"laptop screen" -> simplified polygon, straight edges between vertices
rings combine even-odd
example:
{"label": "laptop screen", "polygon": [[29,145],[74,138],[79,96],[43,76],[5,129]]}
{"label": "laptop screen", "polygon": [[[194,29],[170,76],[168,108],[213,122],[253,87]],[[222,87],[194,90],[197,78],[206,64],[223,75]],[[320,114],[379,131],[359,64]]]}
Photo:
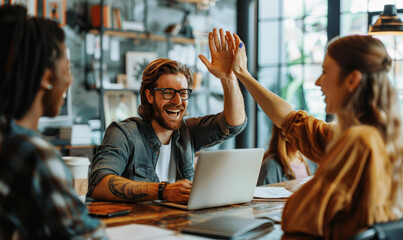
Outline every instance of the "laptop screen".
{"label": "laptop screen", "polygon": [[188,209],[190,210],[248,202],[252,200],[258,177],[264,153],[264,148],[254,148],[252,149],[240,149],[209,151],[204,151],[200,153],[197,163],[191,192],[188,204]]}

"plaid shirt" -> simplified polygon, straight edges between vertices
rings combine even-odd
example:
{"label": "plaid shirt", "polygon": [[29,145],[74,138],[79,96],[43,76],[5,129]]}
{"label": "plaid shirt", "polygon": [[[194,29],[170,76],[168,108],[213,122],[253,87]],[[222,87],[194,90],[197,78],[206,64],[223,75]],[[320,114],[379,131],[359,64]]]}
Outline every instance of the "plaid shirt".
{"label": "plaid shirt", "polygon": [[0,118],[0,235],[0,239],[10,239],[14,237],[26,239],[106,239],[104,228],[100,221],[89,216],[85,205],[81,202],[72,186],[73,178],[71,173],[60,157],[60,153],[43,139],[35,132],[17,125],[14,121],[5,122],[4,118]]}

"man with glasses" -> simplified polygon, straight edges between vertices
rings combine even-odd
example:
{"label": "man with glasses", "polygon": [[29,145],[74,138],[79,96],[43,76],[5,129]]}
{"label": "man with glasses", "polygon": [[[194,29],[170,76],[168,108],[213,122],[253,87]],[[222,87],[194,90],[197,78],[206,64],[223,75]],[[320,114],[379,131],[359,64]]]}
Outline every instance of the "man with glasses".
{"label": "man with glasses", "polygon": [[[219,44],[215,45],[210,39],[210,47],[212,58],[211,64],[204,56],[200,57],[211,73],[221,80],[224,92],[224,110],[220,113],[197,118],[182,119],[187,115],[187,105],[192,92],[190,88],[193,84],[193,74],[190,68],[178,62],[167,59],[158,59],[150,63],[144,70],[140,92],[141,104],[137,110],[141,118],[133,117],[120,122],[112,122],[106,132],[102,143],[97,150],[90,167],[88,196],[98,200],[123,201],[134,201],[163,200],[180,202],[188,200],[191,188],[194,171],[193,167],[194,153],[222,142],[240,133],[246,126],[243,98],[237,80],[231,70],[232,58],[232,50],[227,48],[223,39],[223,47]],[[217,61],[217,51],[228,51],[228,62]]]}

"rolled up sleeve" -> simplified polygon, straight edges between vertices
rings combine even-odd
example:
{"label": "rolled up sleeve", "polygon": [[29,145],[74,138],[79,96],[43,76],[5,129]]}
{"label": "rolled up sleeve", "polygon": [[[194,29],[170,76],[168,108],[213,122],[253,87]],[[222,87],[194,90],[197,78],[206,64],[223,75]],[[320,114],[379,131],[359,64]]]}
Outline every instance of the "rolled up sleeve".
{"label": "rolled up sleeve", "polygon": [[331,137],[331,126],[332,125],[308,115],[307,112],[301,110],[294,112],[290,113],[286,118],[281,127],[282,133],[287,141],[293,145],[300,151],[308,158],[313,161],[317,163],[326,151],[326,144],[330,141]]}
{"label": "rolled up sleeve", "polygon": [[237,126],[233,126],[229,125],[226,121],[223,112],[217,114],[204,116],[205,117],[187,119],[186,122],[193,137],[194,144],[196,152],[205,148],[213,146],[231,138],[239,134],[246,128],[247,122],[246,117],[243,124]]}
{"label": "rolled up sleeve", "polygon": [[102,144],[97,148],[97,152],[94,156],[90,166],[88,196],[91,196],[96,185],[106,176],[110,174],[116,175],[120,176],[124,171],[128,163],[128,160],[130,156],[130,147],[131,149],[130,139],[127,133],[120,127],[118,123],[115,122],[110,125],[106,131]]}

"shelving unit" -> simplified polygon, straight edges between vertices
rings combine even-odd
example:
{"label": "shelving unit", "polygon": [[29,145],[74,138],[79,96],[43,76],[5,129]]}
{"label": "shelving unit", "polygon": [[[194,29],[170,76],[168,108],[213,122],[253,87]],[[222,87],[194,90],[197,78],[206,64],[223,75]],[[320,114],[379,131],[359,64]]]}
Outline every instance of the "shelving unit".
{"label": "shelving unit", "polygon": [[[96,61],[99,62],[99,70],[94,70],[89,67],[89,62],[87,56],[85,60],[86,64],[86,79],[89,72],[94,72],[100,78],[99,88],[95,89],[99,95],[99,117],[101,121],[101,135],[102,137],[106,127],[105,125],[104,98],[106,91],[131,91],[137,95],[137,102],[140,103],[139,90],[135,89],[106,89],[102,81],[104,74],[102,67],[106,61],[103,48],[103,36],[105,36],[129,39],[134,39],[133,46],[137,45],[139,41],[160,42],[165,43],[166,47],[159,48],[159,50],[166,48],[166,53],[157,57],[167,57],[170,49],[174,44],[187,45],[202,46],[207,46],[209,40],[205,39],[201,40],[179,36],[175,36],[168,34],[154,34],[147,31],[147,27],[146,25],[147,21],[146,17],[143,19],[146,31],[127,31],[105,28],[103,24],[104,18],[102,10],[101,13],[101,24],[99,28],[87,30],[87,34],[91,34],[99,36],[101,49],[100,56]],[[213,96],[216,98],[221,99],[222,95],[216,90],[211,90],[203,86],[201,89],[194,90],[192,94],[193,99],[188,106],[195,110],[196,114],[207,112],[210,113],[210,101],[209,96]],[[99,0],[100,9],[103,9],[104,4],[104,0]],[[201,1],[177,1],[180,2],[186,2],[196,4]],[[144,0],[145,9],[143,10],[146,12],[148,7],[146,0]],[[193,70],[197,71],[197,66],[192,66]],[[206,103],[201,105],[200,102]],[[87,3],[87,10],[88,8],[88,1]],[[195,57],[197,58],[197,53]],[[99,71],[98,73],[94,71]]]}
{"label": "shelving unit", "polygon": [[[169,42],[181,44],[196,44],[196,40],[194,39],[182,37],[170,36],[159,35],[142,32],[127,31],[113,30],[104,30],[104,35],[129,38],[146,40],[155,41]],[[96,35],[101,35],[100,31],[96,29],[93,29],[88,32],[89,33]],[[207,42],[205,41],[200,41],[201,44],[207,44]]]}

